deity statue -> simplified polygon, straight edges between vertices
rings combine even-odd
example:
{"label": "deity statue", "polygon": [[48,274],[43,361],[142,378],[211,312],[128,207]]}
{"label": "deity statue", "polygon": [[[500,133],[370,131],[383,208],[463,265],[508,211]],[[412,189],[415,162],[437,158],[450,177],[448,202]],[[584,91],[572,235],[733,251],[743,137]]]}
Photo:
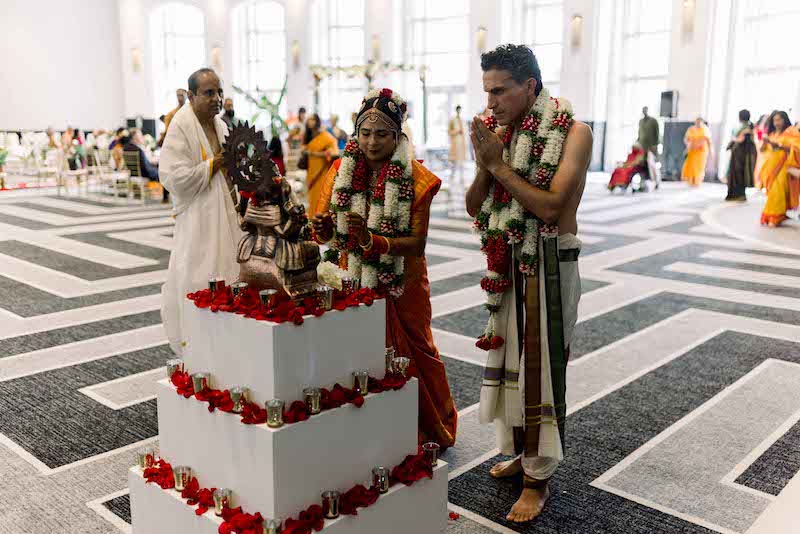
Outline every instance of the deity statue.
{"label": "deity statue", "polygon": [[292,299],[299,299],[313,292],[317,287],[317,266],[320,262],[319,245],[310,240],[310,228],[304,206],[298,202],[288,181],[282,177],[272,160],[263,135],[245,123],[233,128],[225,144],[225,164],[229,176],[238,188],[241,198],[238,207],[240,226],[247,234],[239,241],[237,259],[240,266],[239,280],[258,290],[267,289],[284,290]]}

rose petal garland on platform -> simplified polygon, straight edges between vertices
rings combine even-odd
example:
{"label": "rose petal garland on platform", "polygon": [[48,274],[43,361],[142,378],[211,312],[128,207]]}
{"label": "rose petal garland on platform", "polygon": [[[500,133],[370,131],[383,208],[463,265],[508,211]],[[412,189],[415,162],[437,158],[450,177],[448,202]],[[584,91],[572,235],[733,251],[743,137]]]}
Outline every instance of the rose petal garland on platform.
{"label": "rose petal garland on platform", "polygon": [[[481,238],[481,249],[487,257],[488,270],[480,285],[487,294],[487,307],[490,317],[485,331],[476,344],[480,349],[488,350],[500,348],[505,340],[496,332],[496,315],[500,309],[503,294],[511,288],[510,270],[514,245],[521,245],[518,254],[520,272],[529,275],[535,273],[538,266],[538,243],[540,235],[558,236],[558,226],[547,224],[522,207],[499,182],[494,180],[473,226]],[[512,127],[506,127],[498,132],[504,144],[503,160],[508,163],[514,172],[540,189],[548,191],[560,160],[564,142],[573,121],[573,113],[570,103],[563,99],[552,98],[547,89],[543,89],[517,131]],[[491,131],[497,131],[498,123],[493,115],[484,120]]]}
{"label": "rose petal garland on platform", "polygon": [[[322,495],[322,506],[315,504],[300,513],[297,519],[289,518],[285,523],[284,534],[309,534],[313,531],[322,531],[326,517],[332,519],[341,515],[358,515],[358,508],[366,508],[376,503],[382,493],[386,493],[392,484],[401,483],[410,486],[414,483],[425,478],[433,479],[433,467],[430,462],[430,457],[423,452],[414,455],[409,455],[397,466],[392,469],[390,477],[385,477],[389,470],[382,467],[373,468],[373,477],[378,471],[380,484],[374,484],[369,488],[359,484],[343,493],[333,490],[325,491]],[[192,474],[191,468],[184,466],[173,467],[163,458],[156,461],[154,466],[143,471],[143,476],[147,483],[155,483],[165,490],[174,489],[181,492],[181,497],[187,500],[187,505],[192,506],[199,505],[194,514],[202,515],[212,508],[222,517],[223,521],[218,530],[219,534],[239,534],[248,533],[261,534],[265,528],[269,532],[279,532],[281,520],[273,519],[266,521],[260,513],[253,514],[245,513],[241,507],[231,508],[230,501],[233,489],[200,488],[198,481]],[[181,474],[180,480],[185,483],[180,488],[175,486],[175,480],[179,478],[177,473]],[[223,494],[227,499],[227,505],[223,505]],[[385,492],[381,486],[387,487]]]}
{"label": "rose petal garland on platform", "polygon": [[[225,286],[213,292],[207,289],[187,294],[187,298],[193,301],[198,308],[208,308],[212,312],[228,312],[259,320],[281,323],[291,321],[298,326],[303,324],[305,315],[321,316],[328,311],[327,306],[321,306],[321,300],[315,296],[306,297],[298,304],[294,302],[284,293],[269,296],[267,304],[263,304],[259,292],[250,287],[241,288],[235,297],[231,286]],[[331,309],[340,311],[361,305],[371,306],[376,299],[383,298],[383,295],[367,287],[346,294],[338,291],[333,291]]]}
{"label": "rose petal garland on platform", "polygon": [[[310,402],[307,395],[304,400],[293,401],[288,410],[284,410],[284,401],[277,398],[266,402],[264,408],[241,397],[238,399],[241,406],[241,422],[245,424],[266,424],[272,428],[277,428],[286,424],[292,424],[308,420],[311,416],[323,411],[341,407],[346,404],[352,404],[359,408],[364,404],[364,394],[403,389],[408,380],[403,373],[387,373],[383,380],[366,376],[367,391],[363,391],[356,387],[352,389],[346,388],[337,383],[329,390],[325,388],[307,388],[308,392],[313,394],[314,400]],[[194,375],[176,368],[171,378],[171,382],[176,388],[176,393],[186,398],[195,397],[196,400],[208,403],[208,411],[212,412],[218,409],[223,412],[232,413],[236,405],[229,390],[220,390],[207,387],[199,392],[194,391]],[[246,387],[237,386],[235,389],[250,391]],[[210,382],[211,378],[209,374],[203,379]],[[319,412],[315,412],[312,408],[319,407]]]}

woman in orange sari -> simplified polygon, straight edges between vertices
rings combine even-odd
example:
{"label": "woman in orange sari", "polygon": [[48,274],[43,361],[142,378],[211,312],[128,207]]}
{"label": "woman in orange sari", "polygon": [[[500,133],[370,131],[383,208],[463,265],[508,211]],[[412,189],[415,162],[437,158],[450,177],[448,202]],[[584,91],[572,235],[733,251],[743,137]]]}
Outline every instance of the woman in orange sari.
{"label": "woman in orange sari", "polygon": [[303,150],[307,153],[308,161],[306,182],[309,196],[309,216],[315,215],[319,196],[326,175],[332,164],[334,157],[338,156],[339,152],[336,139],[327,131],[323,129],[318,114],[313,114],[307,121]]}
{"label": "woman in orange sari", "polygon": [[800,169],[800,130],[790,125],[788,114],[782,111],[775,111],[770,118],[768,133],[764,140],[764,144],[769,146],[769,151],[761,170],[761,179],[767,188],[768,192],[767,200],[761,216],[761,224],[771,227],[777,227],[787,218],[786,211],[796,209],[800,206],[800,180],[791,169]]}
{"label": "woman in orange sari", "polygon": [[687,130],[684,138],[684,142],[687,148],[687,154],[683,165],[681,179],[692,186],[698,186],[703,182],[705,175],[705,170],[708,157],[711,150],[711,141],[710,132],[703,119],[698,116],[694,125]]}
{"label": "woman in orange sari", "polygon": [[407,109],[406,103],[389,88],[368,92],[355,122],[357,135],[347,145],[342,159],[334,163],[325,180],[312,222],[317,241],[331,246],[325,259],[336,262],[352,276],[359,277],[362,285],[386,293],[386,347],[393,346],[398,355],[410,357],[409,373],[419,379],[419,442],[434,441],[444,448],[454,445],[457,422],[457,415],[442,361],[432,339],[430,289],[424,252],[432,200],[442,182],[412,157],[408,138],[401,132]]}

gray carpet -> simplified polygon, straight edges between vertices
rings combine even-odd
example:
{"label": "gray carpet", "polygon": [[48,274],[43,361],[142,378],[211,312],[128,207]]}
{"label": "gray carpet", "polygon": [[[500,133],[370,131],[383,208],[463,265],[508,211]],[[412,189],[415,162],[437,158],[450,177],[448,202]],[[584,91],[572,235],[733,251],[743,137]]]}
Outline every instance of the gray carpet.
{"label": "gray carpet", "polygon": [[[787,425],[800,383],[795,366],[800,364],[800,338],[791,329],[800,323],[800,311],[764,304],[732,302],[724,292],[730,288],[761,296],[800,297],[796,288],[759,283],[759,275],[779,274],[800,279],[800,270],[782,260],[800,260],[798,255],[755,249],[746,252],[774,257],[775,265],[765,266],[699,257],[706,252],[744,252],[722,235],[717,243],[681,242],[663,252],[628,259],[627,251],[657,234],[660,242],[700,235],[689,231],[702,223],[699,214],[681,222],[619,236],[612,227],[625,222],[630,227],[671,210],[683,189],[674,183],[647,197],[609,197],[602,187],[590,183],[585,194],[586,211],[579,216],[618,213],[605,232],[603,224],[592,223],[592,244],[584,244],[581,262],[597,253],[626,259],[593,273],[581,267],[584,304],[606,310],[578,323],[571,349],[570,376],[581,376],[571,394],[585,402],[567,418],[567,455],[552,481],[553,498],[542,517],[527,525],[511,525],[503,519],[520,492],[518,480],[497,481],[488,476],[495,444],[493,425],[480,425],[475,407],[479,399],[482,355],[457,353],[482,333],[487,316],[481,297],[468,309],[448,295],[478,286],[486,264],[477,260],[473,271],[437,279],[430,287],[435,300],[433,328],[466,337],[459,345],[437,338],[459,417],[457,444],[442,455],[457,474],[450,482],[449,502],[481,518],[480,524],[465,515],[449,522],[448,534],[504,532],[568,533],[622,533],[712,532],[698,523],[714,524],[742,534],[800,469],[800,423]],[[51,532],[112,533],[120,530],[105,518],[109,513],[130,523],[130,500],[126,489],[126,467],[133,463],[136,446],[157,436],[156,401],[143,399],[114,411],[78,390],[161,367],[171,351],[164,344],[144,348],[133,335],[124,348],[82,361],[82,350],[102,336],[113,338],[160,324],[158,307],[126,309],[125,300],[159,293],[160,283],[65,299],[45,292],[34,280],[2,276],[5,255],[91,282],[167,268],[168,251],[112,237],[113,232],[129,231],[110,197],[70,198],[46,207],[34,197],[0,200],[0,222],[45,235],[61,226],[3,213],[4,204],[75,219],[64,238],[156,261],[156,265],[125,270],[48,248],[46,244],[16,240],[13,235],[0,235],[0,312],[10,313],[0,324],[0,433],[6,440],[0,446],[0,501],[16,494],[20,514],[0,514],[0,532],[42,534]],[[687,310],[716,312],[756,326],[769,325],[784,333],[780,339],[724,330],[705,337],[704,324],[689,324],[699,342],[672,357],[616,378],[626,361],[648,360],[647,350],[634,357],[615,346],[640,336],[656,350],[672,336],[668,328],[650,328]],[[634,274],[656,287],[662,279],[701,284],[711,291],[703,298],[688,290],[660,291],[625,302],[616,302],[615,291]],[[679,261],[707,267],[731,267],[751,272],[750,280],[729,280],[664,271],[664,267]],[[429,239],[429,243],[451,247],[427,258],[431,268],[459,259],[458,250],[476,252],[478,245],[445,239]],[[761,444],[780,424],[787,427],[736,472],[728,467],[742,462],[751,443]],[[169,214],[158,206],[134,210],[136,223]],[[98,317],[94,307],[112,303],[123,304],[112,317]],[[680,205],[701,210],[717,201],[702,196]],[[79,313],[69,326],[48,322],[69,310]],[[140,230],[171,237],[172,227],[158,223]],[[751,417],[764,416],[745,426],[725,423],[730,419]],[[50,353],[81,360],[53,366]],[[652,207],[648,215],[625,213],[630,206]],[[437,219],[430,227],[466,234]],[[579,390],[600,381],[599,396]],[[103,215],[86,215],[85,207],[108,209]],[[115,231],[98,230],[97,223],[114,223]],[[100,502],[104,515],[87,506],[90,501]],[[733,471],[729,485],[718,482]],[[746,411],[735,403],[753,402]]]}

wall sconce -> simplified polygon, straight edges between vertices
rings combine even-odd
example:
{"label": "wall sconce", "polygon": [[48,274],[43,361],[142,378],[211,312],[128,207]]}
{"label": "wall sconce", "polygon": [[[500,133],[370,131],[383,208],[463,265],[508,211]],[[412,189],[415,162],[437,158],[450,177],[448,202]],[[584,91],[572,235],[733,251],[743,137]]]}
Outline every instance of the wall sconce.
{"label": "wall sconce", "polygon": [[131,48],[131,66],[134,73],[138,73],[141,71],[143,62],[141,49],[137,47]]}
{"label": "wall sconce", "polygon": [[582,45],[584,18],[580,15],[574,15],[570,20],[570,44],[573,50],[579,49]]}
{"label": "wall sconce", "polygon": [[211,68],[215,70],[218,74],[222,74],[222,49],[220,45],[216,45],[211,49],[210,56],[210,64]]}
{"label": "wall sconce", "polygon": [[292,63],[295,70],[299,69],[300,61],[300,45],[298,40],[292,41],[290,51],[291,51]]}
{"label": "wall sconce", "polygon": [[694,32],[694,23],[696,8],[696,4],[695,0],[683,0],[681,12],[681,32],[684,42],[691,40],[691,38]]}
{"label": "wall sconce", "polygon": [[486,49],[486,45],[487,35],[488,31],[486,27],[480,25],[477,30],[476,37],[476,41],[478,52],[482,55]]}
{"label": "wall sconce", "polygon": [[371,56],[373,61],[377,63],[380,62],[381,54],[381,43],[380,38],[378,34],[373,34],[371,41]]}

